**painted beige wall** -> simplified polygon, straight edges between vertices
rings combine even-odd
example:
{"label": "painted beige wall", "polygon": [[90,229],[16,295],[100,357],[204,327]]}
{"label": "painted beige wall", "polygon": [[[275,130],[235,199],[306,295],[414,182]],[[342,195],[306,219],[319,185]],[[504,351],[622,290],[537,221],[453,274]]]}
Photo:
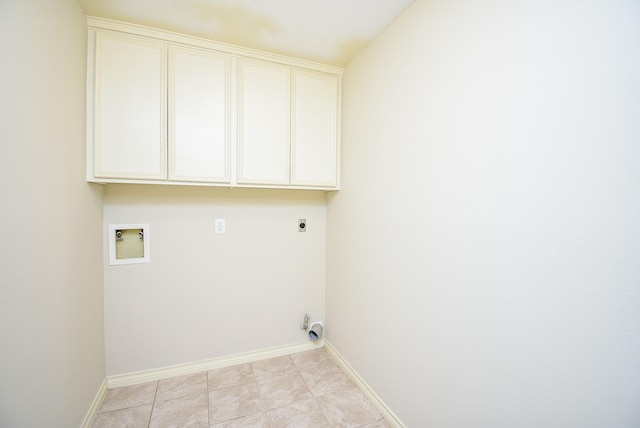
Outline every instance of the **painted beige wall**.
{"label": "painted beige wall", "polygon": [[327,338],[408,427],[566,427],[639,426],[640,422],[640,144],[640,3],[633,1],[586,2],[580,1],[418,0],[347,68],[344,76],[342,190],[329,201],[327,219]]}
{"label": "painted beige wall", "polygon": [[[304,331],[299,328],[304,312],[310,313],[315,320],[323,319],[325,310],[326,220],[325,192],[156,186],[107,185],[104,192],[105,274],[105,328],[107,375],[117,375],[187,363],[308,341]],[[150,264],[108,266],[106,233],[109,224],[150,223]],[[217,217],[226,219],[226,235],[214,235],[214,221]],[[297,231],[298,218],[307,218],[309,228],[304,234]]]}
{"label": "painted beige wall", "polygon": [[2,60],[0,71],[0,205],[0,221],[3,227],[0,257],[0,427],[76,427],[80,425],[105,377],[103,320],[102,219],[101,189],[87,184],[84,180],[86,32],[85,16],[75,0],[3,0],[0,4],[0,53]]}

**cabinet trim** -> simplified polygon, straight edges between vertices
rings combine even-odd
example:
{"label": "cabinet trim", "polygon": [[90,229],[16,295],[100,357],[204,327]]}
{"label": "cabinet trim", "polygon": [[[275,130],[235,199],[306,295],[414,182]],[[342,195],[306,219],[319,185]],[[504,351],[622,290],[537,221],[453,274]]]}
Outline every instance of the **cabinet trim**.
{"label": "cabinet trim", "polygon": [[192,46],[215,50],[217,51],[249,58],[260,59],[296,67],[310,69],[337,75],[343,75],[343,69],[338,67],[258,50],[214,41],[199,37],[182,34],[135,24],[126,23],[113,20],[91,16],[87,16],[87,22],[89,27],[116,31],[150,37],[166,41]]}
{"label": "cabinet trim", "polygon": [[[87,181],[97,183],[122,183],[314,190],[340,190],[340,109],[342,68],[330,66],[137,25],[87,16],[88,28],[87,96]],[[157,109],[155,99],[158,95],[162,101],[159,114],[161,143],[146,166],[140,169],[144,173],[131,173],[127,171],[103,171],[100,165],[100,142],[101,64],[100,41],[103,36],[161,48],[160,88],[148,85],[138,76],[139,86],[153,96],[153,103],[143,103],[147,112]],[[173,121],[176,107],[172,105],[175,87],[171,62],[172,55],[179,52],[194,53],[223,60],[225,64],[225,119],[224,144],[224,175],[220,163],[210,169],[187,154],[180,162],[179,176],[171,158],[175,145]],[[265,77],[258,72],[253,80],[255,88],[268,87],[272,83],[283,90],[282,94],[259,95],[252,100],[253,115],[261,124],[252,129],[254,143],[261,141],[257,129],[273,130],[279,137],[270,141],[275,149],[270,153],[259,144],[253,144],[251,170],[244,171],[250,177],[243,177],[243,125],[242,96],[243,92],[242,65],[256,65],[285,72],[288,80],[286,84],[276,75]],[[306,75],[320,77],[325,76],[336,81],[335,96],[331,88],[319,88],[303,91],[306,96],[305,120],[298,122],[295,113],[295,76]],[[196,95],[194,105],[204,105],[204,110],[194,110],[196,114],[202,111],[218,112],[222,105],[211,101],[222,96],[220,63],[204,62],[201,66],[196,58],[183,57],[185,70],[211,70],[217,77],[211,87],[212,93],[219,95],[205,99]],[[324,148],[317,142],[330,140],[313,138],[313,130],[296,135],[296,128],[300,123],[311,124],[307,129],[319,129],[324,136],[327,128],[317,124],[330,124],[322,108],[314,108],[315,94],[323,94],[331,90],[336,103],[330,144]],[[191,134],[194,141],[205,141],[200,138],[206,134],[218,142],[215,149],[203,151],[209,154],[221,152],[221,134],[212,130],[221,128],[221,123]],[[154,129],[156,115],[148,113],[140,135],[153,137],[143,141],[154,141],[156,134],[148,130]],[[108,122],[129,124],[118,115],[117,101],[128,97],[111,97],[111,116],[105,116]],[[184,87],[187,94],[198,94],[193,89],[211,81],[187,71],[188,78],[182,82],[197,81],[203,83]],[[141,50],[147,68],[145,72],[158,76],[152,52]],[[274,168],[265,167],[259,160],[276,152]],[[296,171],[296,149],[303,150],[302,164],[311,167]],[[127,138],[141,129],[131,129],[113,141],[142,141]],[[145,174],[155,164],[159,152],[161,174]],[[127,145],[116,145],[110,153],[128,152]],[[129,58],[137,58],[137,51],[126,48]],[[266,119],[262,112],[269,113],[272,108],[279,112]],[[149,153],[147,144],[139,147],[138,153]],[[326,173],[317,165],[331,166],[333,171]],[[317,154],[324,159],[317,164],[310,160]],[[325,97],[319,96],[322,106],[330,105]],[[304,145],[296,146],[296,136],[302,138]],[[331,165],[324,154],[332,151]],[[269,126],[269,119],[278,123],[275,129]],[[188,126],[180,129],[191,129],[190,120],[186,119]],[[122,63],[117,56],[111,64]],[[118,92],[119,87],[112,84],[113,92]],[[125,164],[123,170],[135,168]],[[315,117],[322,118],[318,121],[308,120]],[[192,113],[187,113],[186,118],[194,117]],[[261,94],[263,90],[259,89],[253,93]],[[286,143],[280,138],[286,134]]]}

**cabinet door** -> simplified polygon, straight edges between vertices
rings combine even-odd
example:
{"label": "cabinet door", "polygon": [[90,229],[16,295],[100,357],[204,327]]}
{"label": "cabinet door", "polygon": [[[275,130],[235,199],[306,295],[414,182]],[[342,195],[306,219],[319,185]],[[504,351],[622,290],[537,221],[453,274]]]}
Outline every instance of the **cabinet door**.
{"label": "cabinet door", "polygon": [[290,141],[290,68],[265,62],[239,60],[238,68],[238,183],[267,184],[283,185],[289,183]]}
{"label": "cabinet door", "polygon": [[231,62],[229,56],[218,55],[204,50],[181,48],[171,46],[169,52],[169,179],[179,181],[222,182],[230,182],[230,72]]}
{"label": "cabinet door", "polygon": [[96,37],[95,150],[95,176],[107,178],[140,179],[166,179],[166,48],[165,44],[139,37],[103,32],[98,32]]}
{"label": "cabinet door", "polygon": [[318,186],[336,186],[337,182],[338,94],[339,77],[299,70],[294,70],[293,75],[292,137],[292,184]]}

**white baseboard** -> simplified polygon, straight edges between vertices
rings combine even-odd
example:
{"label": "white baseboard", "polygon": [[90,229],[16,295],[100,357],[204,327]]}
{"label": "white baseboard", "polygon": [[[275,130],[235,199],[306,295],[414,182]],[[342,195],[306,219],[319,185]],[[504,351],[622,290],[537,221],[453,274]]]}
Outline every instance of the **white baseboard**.
{"label": "white baseboard", "polygon": [[270,348],[201,361],[120,375],[108,376],[106,380],[106,384],[108,388],[128,386],[159,380],[182,375],[197,373],[214,369],[286,355],[299,352],[321,348],[324,346],[324,339],[313,342],[307,341],[294,344]]}
{"label": "white baseboard", "polygon": [[306,342],[270,348],[201,361],[120,375],[108,376],[103,382],[81,426],[83,428],[90,428],[108,388],[128,386],[189,374],[250,362],[316,349],[324,347],[376,408],[390,425],[396,428],[407,428],[391,410],[375,393],[353,368],[349,365],[339,352],[327,340],[321,339],[316,342]]}
{"label": "white baseboard", "polygon": [[385,419],[385,420],[395,428],[407,428],[400,420],[360,376],[347,362],[333,346],[330,342],[325,340],[324,347],[335,360],[360,389],[363,393],[371,402]]}
{"label": "white baseboard", "polygon": [[92,425],[95,418],[97,412],[103,400],[106,393],[107,387],[107,382],[106,377],[100,387],[82,423],[81,428],[90,428]]}
{"label": "white baseboard", "polygon": [[154,381],[181,375],[189,374],[250,362],[316,349],[324,347],[324,338],[314,342],[308,341],[295,344],[270,348],[197,362],[189,363],[156,369],[120,375],[107,376],[100,387],[82,423],[81,428],[90,428],[101,405],[108,388],[128,386]]}

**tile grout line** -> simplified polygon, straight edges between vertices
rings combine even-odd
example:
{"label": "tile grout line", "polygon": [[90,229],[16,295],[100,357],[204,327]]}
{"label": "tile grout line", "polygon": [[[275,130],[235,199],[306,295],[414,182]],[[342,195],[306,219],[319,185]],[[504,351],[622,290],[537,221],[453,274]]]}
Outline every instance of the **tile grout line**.
{"label": "tile grout line", "polygon": [[292,359],[294,366],[300,377],[309,391],[313,400],[314,404],[318,407],[322,414],[325,419],[325,420],[329,427],[333,426],[332,425],[320,405],[319,405],[317,400],[318,398],[313,392],[310,387],[308,383],[302,375],[300,368],[293,358]]}
{"label": "tile grout line", "polygon": [[307,387],[309,391],[314,402],[321,412],[327,423],[330,428],[332,425],[323,409],[322,408],[318,403],[318,398],[322,396],[316,396],[312,390],[308,383],[302,374],[300,368],[295,362],[292,357],[292,360],[295,367],[303,381]]}
{"label": "tile grout line", "polygon": [[151,421],[153,414],[154,409],[155,409],[157,394],[159,387],[159,381],[156,381],[156,388],[154,394],[151,411],[149,417],[148,428],[150,428]]}
{"label": "tile grout line", "polygon": [[253,362],[248,363],[250,364],[251,370],[253,374],[253,380],[255,383],[257,391],[258,390],[261,406],[262,412],[265,416],[267,419],[267,423],[268,421],[268,417],[264,401],[262,397],[262,392],[259,387],[258,384],[258,380],[254,369]]}
{"label": "tile grout line", "polygon": [[264,399],[263,398],[263,393],[258,383],[258,379],[257,379],[253,365],[253,363],[250,363],[252,371],[254,375],[254,380],[256,383],[256,387],[259,393],[260,399],[262,406],[262,413],[264,416],[269,427],[271,427],[271,423],[270,420]]}
{"label": "tile grout line", "polygon": [[[298,375],[302,380],[305,385],[309,391],[311,395],[310,399],[315,402],[315,398],[310,388],[307,383],[302,376],[299,368],[290,354],[285,355],[290,358],[289,359],[294,369],[294,372],[282,374],[274,375],[260,380],[272,379],[285,376],[292,375]],[[273,410],[279,409],[299,402],[306,401],[303,399],[301,400],[294,401],[291,403],[285,404],[268,409],[264,408],[264,413],[267,419],[267,423],[269,424],[269,427],[271,427],[271,421],[269,416],[269,412]],[[259,387],[258,388],[261,398],[263,394]],[[256,384],[258,381],[256,378]],[[277,356],[273,358],[278,358]],[[252,368],[253,370],[253,363]],[[255,371],[254,376],[255,378]]]}
{"label": "tile grout line", "polygon": [[[311,399],[312,399],[314,404],[317,406],[328,425],[331,426],[331,424],[324,413],[324,412],[318,403],[318,399],[311,389],[308,382],[306,380],[302,375],[302,371],[300,371],[300,368],[296,362],[291,356],[289,353],[289,357],[292,363],[296,370],[296,372],[304,384],[311,395]],[[300,400],[296,402],[304,401],[305,400]]]}
{"label": "tile grout line", "polygon": [[210,407],[211,403],[210,404],[209,387],[209,371],[205,371],[206,381],[206,392],[207,416],[207,428],[211,427]]}

